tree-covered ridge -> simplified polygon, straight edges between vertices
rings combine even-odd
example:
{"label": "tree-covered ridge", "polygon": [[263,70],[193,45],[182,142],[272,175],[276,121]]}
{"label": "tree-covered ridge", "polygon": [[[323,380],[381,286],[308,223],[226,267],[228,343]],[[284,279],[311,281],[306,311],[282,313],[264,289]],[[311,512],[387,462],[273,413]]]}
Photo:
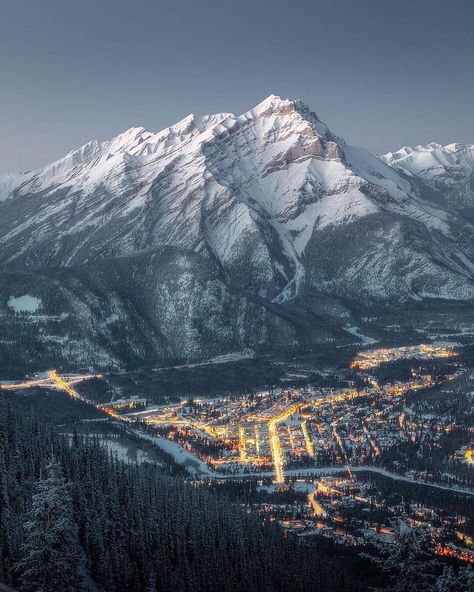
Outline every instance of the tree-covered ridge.
{"label": "tree-covered ridge", "polygon": [[[36,420],[22,415],[4,402],[0,403],[0,580],[20,590],[28,590],[25,572],[29,567],[27,561],[34,535],[35,519],[42,496],[48,498],[48,480],[54,482],[55,493],[64,490],[63,504],[72,503],[71,527],[78,535],[68,540],[68,545],[77,545],[83,585],[93,582],[100,591],[111,592],[198,591],[221,592],[327,590],[343,592],[362,589],[351,582],[343,569],[300,545],[293,539],[285,539],[275,526],[263,524],[223,497],[209,493],[204,485],[188,483],[160,472],[151,465],[126,465],[114,459],[96,442],[75,437],[70,442]],[[54,592],[66,589],[64,582],[56,582]],[[51,466],[51,459],[55,459],[60,471]],[[49,592],[49,588],[38,587],[38,591]],[[69,516],[67,509],[59,517]]]}

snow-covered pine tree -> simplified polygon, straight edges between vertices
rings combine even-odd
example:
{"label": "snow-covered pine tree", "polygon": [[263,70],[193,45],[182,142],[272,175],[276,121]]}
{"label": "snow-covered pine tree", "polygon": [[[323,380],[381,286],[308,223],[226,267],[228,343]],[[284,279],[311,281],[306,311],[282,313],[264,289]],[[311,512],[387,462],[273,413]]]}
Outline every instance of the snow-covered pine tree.
{"label": "snow-covered pine tree", "polygon": [[472,565],[468,565],[460,568],[458,574],[458,590],[461,592],[469,592],[474,590],[474,569]]}
{"label": "snow-covered pine tree", "polygon": [[11,563],[12,532],[12,520],[9,491],[8,490],[8,479],[4,455],[4,450],[0,446],[0,581],[4,581],[8,584],[12,584]]}
{"label": "snow-covered pine tree", "polygon": [[41,478],[36,485],[36,490],[32,500],[32,508],[24,525],[25,537],[21,550],[23,555],[16,567],[20,577],[20,592],[77,592],[82,590],[79,559],[81,555],[77,534],[77,527],[73,519],[71,497],[59,463],[53,457],[45,468],[45,478]]}
{"label": "snow-covered pine tree", "polygon": [[379,554],[375,557],[365,554],[363,555],[377,565],[386,579],[391,592],[425,592],[432,591],[435,578],[433,573],[438,565],[431,552],[428,533],[421,527],[409,527],[403,520],[399,520],[394,523],[394,539],[392,544],[381,542],[375,545]]}
{"label": "snow-covered pine tree", "polygon": [[433,592],[472,592],[474,589],[474,569],[469,565],[460,567],[456,575],[456,573],[452,566],[446,566],[441,574],[437,579],[433,588]]}
{"label": "snow-covered pine tree", "polygon": [[437,579],[433,589],[436,592],[459,592],[460,590],[458,578],[456,576],[452,567],[447,565],[444,569],[441,575]]}

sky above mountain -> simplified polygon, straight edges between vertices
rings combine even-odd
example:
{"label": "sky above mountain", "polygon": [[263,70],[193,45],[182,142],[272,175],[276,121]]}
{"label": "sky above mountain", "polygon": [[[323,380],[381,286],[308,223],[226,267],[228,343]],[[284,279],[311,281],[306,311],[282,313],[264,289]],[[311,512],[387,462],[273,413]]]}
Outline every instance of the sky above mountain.
{"label": "sky above mountain", "polygon": [[239,114],[271,93],[304,99],[335,132],[375,152],[387,152],[405,144],[474,142],[473,96],[474,4],[469,0],[457,0],[454,8],[442,0],[401,0],[390,3],[377,0],[292,0],[175,0],[171,2],[159,0],[83,0],[77,3],[60,0],[10,0],[0,5],[0,172],[32,169],[44,165],[93,138],[108,138],[133,125],[157,131],[193,112],[200,114],[230,110]]}

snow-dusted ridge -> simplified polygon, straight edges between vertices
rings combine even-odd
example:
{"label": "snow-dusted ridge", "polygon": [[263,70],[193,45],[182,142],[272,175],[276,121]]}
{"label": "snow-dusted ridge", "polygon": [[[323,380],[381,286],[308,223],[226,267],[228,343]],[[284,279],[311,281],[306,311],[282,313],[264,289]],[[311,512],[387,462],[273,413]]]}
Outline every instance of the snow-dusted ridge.
{"label": "snow-dusted ridge", "polygon": [[390,165],[411,175],[418,176],[431,183],[435,182],[437,177],[454,176],[464,176],[467,182],[474,172],[474,144],[452,143],[444,146],[434,141],[426,145],[419,145],[413,148],[405,146],[395,152],[390,152],[381,156],[382,160]]}

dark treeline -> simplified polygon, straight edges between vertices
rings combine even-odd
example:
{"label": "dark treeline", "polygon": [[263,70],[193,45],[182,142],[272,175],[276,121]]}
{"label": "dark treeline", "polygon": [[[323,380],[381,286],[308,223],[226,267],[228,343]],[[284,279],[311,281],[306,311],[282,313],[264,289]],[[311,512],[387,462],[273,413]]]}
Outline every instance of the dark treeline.
{"label": "dark treeline", "polygon": [[22,393],[9,392],[8,398],[16,408],[29,415],[38,417],[40,421],[51,423],[56,425],[63,424],[74,424],[84,419],[104,419],[104,413],[92,406],[72,398],[62,391],[56,391],[43,388],[31,388]]}
{"label": "dark treeline", "polygon": [[[60,555],[62,570],[69,560],[81,564],[63,572],[80,574],[85,586],[92,580],[98,589],[108,592],[201,591],[217,592],[236,591],[308,591],[358,592],[365,589],[351,577],[339,562],[320,556],[314,548],[310,552],[292,538],[285,538],[276,526],[262,523],[222,496],[212,494],[201,486],[159,472],[157,468],[149,465],[126,465],[110,456],[97,442],[74,435],[71,443],[34,417],[28,417],[0,400],[0,580],[19,590],[34,590],[27,578],[42,567],[35,563],[35,544],[44,553],[48,544],[54,545],[53,534],[65,538],[64,549],[54,550]],[[53,507],[57,522],[47,533],[35,532],[50,516],[42,516],[42,508]],[[59,580],[54,587],[55,592],[71,589]],[[61,579],[60,570],[51,570],[48,577]]]}
{"label": "dark treeline", "polygon": [[145,368],[125,374],[114,374],[107,376],[108,389],[103,387],[99,390],[96,385],[101,381],[85,381],[78,386],[80,392],[96,401],[99,396],[101,401],[109,400],[114,388],[119,388],[122,396],[136,395],[147,398],[155,403],[161,403],[164,397],[170,397],[178,400],[185,396],[207,396],[237,394],[246,394],[273,385],[277,385],[284,372],[282,367],[265,358],[253,358],[218,364],[207,364],[188,367],[182,366],[177,368],[169,367],[155,371],[149,368]]}

